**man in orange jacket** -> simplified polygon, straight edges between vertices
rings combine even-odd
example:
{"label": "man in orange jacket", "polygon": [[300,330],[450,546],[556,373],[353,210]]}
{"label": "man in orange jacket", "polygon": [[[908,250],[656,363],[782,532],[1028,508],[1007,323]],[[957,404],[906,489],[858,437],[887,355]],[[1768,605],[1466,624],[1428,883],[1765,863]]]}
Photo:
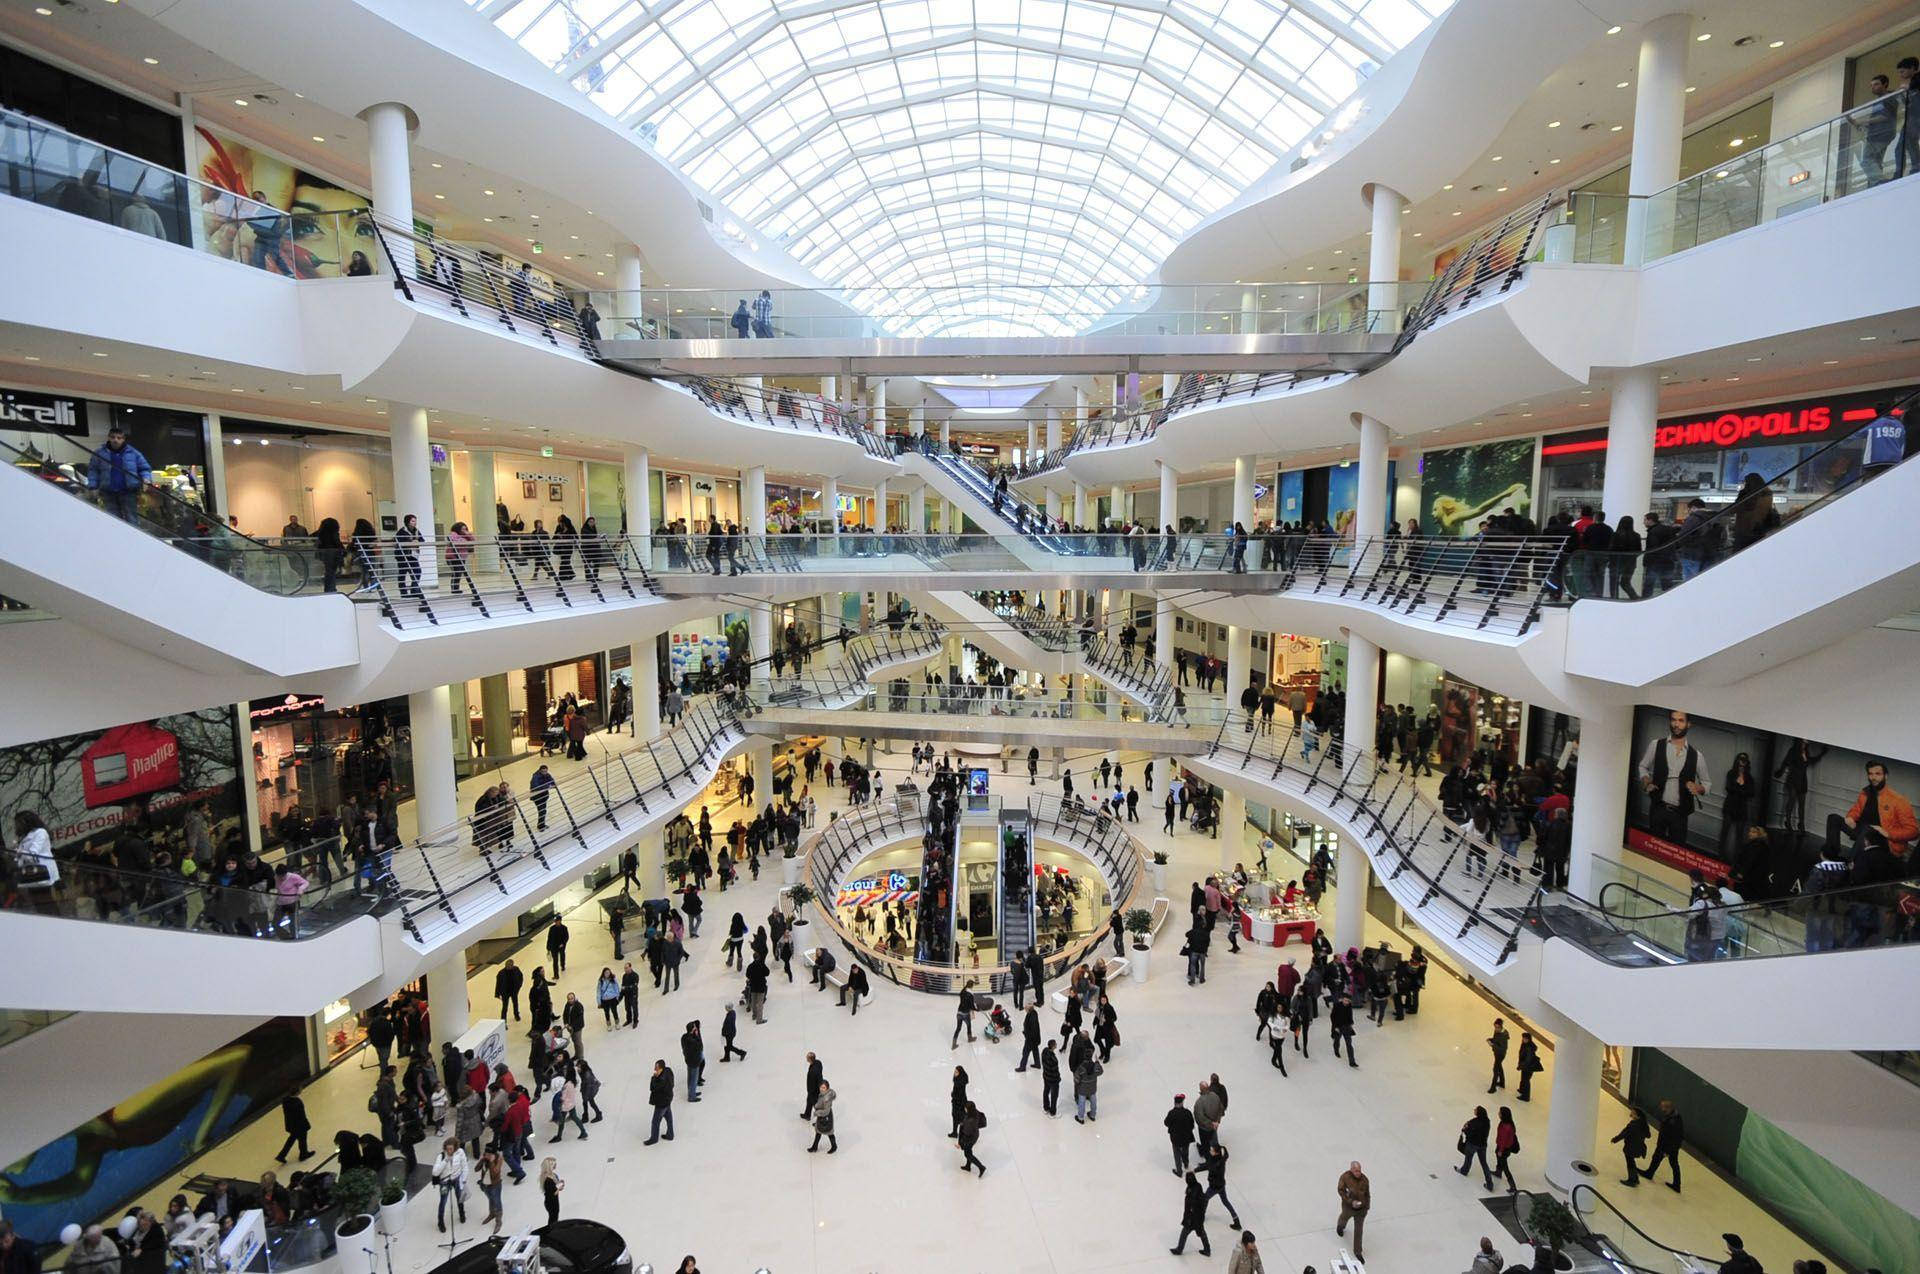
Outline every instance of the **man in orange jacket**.
{"label": "man in orange jacket", "polygon": [[1850,836],[1857,844],[1852,866],[1855,881],[1862,883],[1895,878],[1903,871],[1914,841],[1920,837],[1920,827],[1910,801],[1887,787],[1887,766],[1882,760],[1870,759],[1865,765],[1866,784],[1845,816],[1830,815],[1827,828],[1830,854],[1835,858],[1842,835]]}

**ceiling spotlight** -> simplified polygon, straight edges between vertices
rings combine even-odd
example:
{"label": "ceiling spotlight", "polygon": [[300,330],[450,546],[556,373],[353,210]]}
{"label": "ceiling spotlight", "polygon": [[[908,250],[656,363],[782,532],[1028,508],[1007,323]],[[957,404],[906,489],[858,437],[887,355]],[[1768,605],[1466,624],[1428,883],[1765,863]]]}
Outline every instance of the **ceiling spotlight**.
{"label": "ceiling spotlight", "polygon": [[1443,191],[1450,191],[1455,188],[1453,183],[1448,183],[1442,186]]}
{"label": "ceiling spotlight", "polygon": [[1771,49],[1777,49],[1783,47],[1785,42],[1784,40],[1774,40],[1769,43],[1768,47]]}
{"label": "ceiling spotlight", "polygon": [[1617,89],[1627,89],[1630,85],[1630,81],[1621,81],[1615,84]]}
{"label": "ceiling spotlight", "polygon": [[1547,126],[1550,129],[1556,129],[1562,126],[1562,121],[1558,120],[1554,120],[1549,122]]}
{"label": "ceiling spotlight", "polygon": [[1491,162],[1500,162],[1504,157],[1501,155],[1494,155],[1490,157]]}
{"label": "ceiling spotlight", "polygon": [[1622,131],[1624,125],[1617,124],[1610,127],[1609,132],[1617,132]]}
{"label": "ceiling spotlight", "polygon": [[1704,32],[1695,37],[1696,42],[1707,42],[1712,38],[1711,33]]}
{"label": "ceiling spotlight", "polygon": [[241,107],[248,107],[250,104],[247,99],[233,99],[235,105]]}
{"label": "ceiling spotlight", "polygon": [[158,59],[151,57],[145,57],[141,60],[147,65],[152,66],[156,66],[160,64]]}
{"label": "ceiling spotlight", "polygon": [[1604,34],[1610,36],[1619,34],[1623,28],[1619,25],[1615,25],[1608,28]]}
{"label": "ceiling spotlight", "polygon": [[491,189],[483,189],[483,194],[487,196],[492,196],[496,193]]}
{"label": "ceiling spotlight", "polygon": [[315,142],[324,144],[325,140],[324,136],[320,135],[312,135],[311,139]]}

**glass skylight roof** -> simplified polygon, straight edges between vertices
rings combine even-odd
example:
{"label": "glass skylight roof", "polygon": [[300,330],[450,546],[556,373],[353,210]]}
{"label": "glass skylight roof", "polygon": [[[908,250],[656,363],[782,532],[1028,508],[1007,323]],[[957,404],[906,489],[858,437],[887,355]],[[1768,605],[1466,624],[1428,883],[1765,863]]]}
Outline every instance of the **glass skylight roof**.
{"label": "glass skylight roof", "polygon": [[[1424,30],[1453,0],[714,0],[469,0],[482,14],[656,148],[728,208],[829,283],[850,289],[900,333],[1078,332],[1126,298],[1196,223],[1229,202],[1312,130],[1374,69]],[[901,289],[936,289],[902,315]],[[1050,289],[1044,307],[1023,302],[1036,288]]]}

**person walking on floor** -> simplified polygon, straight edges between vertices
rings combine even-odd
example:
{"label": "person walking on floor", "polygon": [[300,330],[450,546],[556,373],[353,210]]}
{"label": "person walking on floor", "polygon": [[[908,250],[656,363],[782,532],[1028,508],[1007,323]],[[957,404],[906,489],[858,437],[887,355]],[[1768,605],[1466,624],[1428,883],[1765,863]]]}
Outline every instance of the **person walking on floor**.
{"label": "person walking on floor", "polygon": [[734,1042],[737,1034],[737,1019],[735,1006],[731,1001],[723,1004],[723,1017],[720,1031],[724,1047],[720,1063],[725,1065],[735,1054],[744,1061],[747,1056],[746,1051],[737,1047]]}
{"label": "person walking on floor", "polygon": [[806,1054],[807,1066],[803,1089],[804,1103],[800,1118],[810,1121],[813,1107],[823,1078],[823,1065],[814,1053],[810,1051]]}
{"label": "person walking on floor", "polygon": [[1516,1098],[1522,1102],[1530,1102],[1532,1077],[1544,1069],[1539,1056],[1539,1048],[1529,1031],[1522,1031],[1517,1055],[1516,1068],[1519,1078]]}
{"label": "person walking on floor", "polygon": [[1456,1149],[1463,1154],[1462,1164],[1455,1169],[1459,1175],[1467,1176],[1474,1159],[1478,1159],[1483,1175],[1485,1189],[1492,1190],[1492,1177],[1486,1155],[1491,1129],[1489,1118],[1484,1106],[1475,1106],[1473,1115],[1462,1127]]}
{"label": "person walking on floor", "polygon": [[1079,1063],[1072,1068],[1075,1081],[1076,1122],[1083,1124],[1091,1120],[1097,1122],[1097,1093],[1099,1077],[1103,1074],[1103,1067],[1088,1049]]}
{"label": "person walking on floor", "polygon": [[1364,1260],[1363,1245],[1364,1220],[1371,1204],[1369,1178],[1363,1173],[1361,1162],[1351,1161],[1348,1169],[1338,1180],[1336,1189],[1342,1206],[1335,1234],[1343,1236],[1347,1225],[1351,1221],[1354,1227],[1354,1239],[1353,1252],[1356,1259]]}
{"label": "person walking on floor", "polygon": [[1236,1210],[1226,1192],[1226,1167],[1230,1151],[1216,1142],[1206,1154],[1203,1165],[1207,1174],[1207,1198],[1219,1197],[1230,1215],[1230,1228],[1237,1231],[1241,1229]]}
{"label": "person walking on floor", "polygon": [[1487,1041],[1492,1057],[1492,1066],[1489,1093],[1506,1087],[1504,1064],[1507,1055],[1510,1037],[1502,1019],[1496,1018],[1494,1024],[1493,1031]]}
{"label": "person walking on floor", "polygon": [[1252,1231],[1242,1231],[1239,1244],[1235,1248],[1229,1259],[1227,1274],[1265,1274],[1265,1268],[1256,1244],[1256,1237]]}
{"label": "person walking on floor", "polygon": [[283,1099],[281,1105],[286,1138],[276,1158],[277,1163],[286,1164],[288,1153],[297,1145],[299,1150],[299,1160],[303,1162],[313,1157],[308,1142],[311,1126],[303,1101],[297,1092],[289,1092]]}
{"label": "person walking on floor", "polygon": [[1512,1113],[1509,1107],[1501,1106],[1498,1113],[1498,1120],[1494,1133],[1495,1160],[1492,1176],[1505,1179],[1510,1194],[1517,1194],[1517,1186],[1510,1168],[1510,1159],[1520,1151],[1520,1144]]}
{"label": "person walking on floor", "polygon": [[950,1090],[950,1130],[947,1135],[949,1139],[957,1138],[961,1122],[968,1104],[967,1091],[970,1077],[963,1066],[956,1066],[953,1072]]}
{"label": "person walking on floor", "polygon": [[1023,1045],[1016,1072],[1025,1072],[1028,1068],[1030,1055],[1035,1066],[1041,1063],[1040,1053],[1042,1033],[1037,1004],[1027,1006],[1023,1019],[1022,1032]]}
{"label": "person walking on floor", "polygon": [[971,1024],[972,1017],[976,1009],[975,997],[972,990],[973,980],[969,979],[962,989],[959,998],[956,1013],[956,1023],[950,1047],[957,1050],[960,1033],[964,1027],[969,1042],[973,1042],[974,1036]]}
{"label": "person walking on floor", "polygon": [[1175,1245],[1169,1249],[1171,1254],[1183,1256],[1185,1243],[1189,1235],[1197,1236],[1201,1245],[1201,1255],[1211,1257],[1211,1246],[1204,1225],[1208,1196],[1195,1173],[1189,1171],[1184,1174],[1186,1186],[1183,1200],[1180,1235]]}
{"label": "person walking on floor", "polygon": [[812,1099],[812,1119],[814,1131],[813,1143],[807,1148],[809,1153],[818,1152],[821,1137],[826,1137],[829,1143],[828,1154],[837,1153],[837,1139],[833,1114],[834,1104],[837,1094],[823,1079],[818,1085]]}
{"label": "person walking on floor", "polygon": [[494,985],[494,993],[500,1004],[500,1016],[504,1021],[511,1006],[513,1020],[521,1021],[520,997],[525,975],[510,957],[497,972]]}
{"label": "person walking on floor", "polygon": [[1226,1107],[1225,1097],[1208,1081],[1201,1081],[1199,1097],[1195,1100],[1194,1113],[1198,1141],[1203,1153],[1217,1143],[1219,1127],[1224,1118]]}
{"label": "person walking on floor", "polygon": [[548,928],[545,945],[553,967],[553,977],[557,979],[566,968],[566,950],[569,939],[569,931],[562,918],[556,916]]}
{"label": "person walking on floor", "polygon": [[1172,1106],[1163,1119],[1163,1125],[1167,1130],[1172,1149],[1173,1159],[1172,1173],[1177,1176],[1183,1176],[1189,1168],[1189,1156],[1195,1136],[1195,1121],[1193,1113],[1185,1107],[1185,1094],[1175,1094]]}
{"label": "person walking on floor", "polygon": [[549,1226],[557,1224],[559,1217],[559,1195],[564,1190],[565,1182],[557,1173],[557,1160],[550,1156],[542,1160],[539,1170],[539,1180]]}
{"label": "person walking on floor", "polygon": [[665,1140],[674,1140],[672,1111],[671,1107],[674,1088],[674,1075],[663,1059],[656,1059],[649,1082],[648,1100],[653,1112],[649,1138],[642,1144],[651,1146],[661,1139],[661,1125],[665,1125]]}
{"label": "person walking on floor", "polygon": [[691,1104],[701,1101],[699,1090],[704,1068],[704,1042],[701,1036],[699,1022],[695,1020],[687,1023],[680,1040],[686,1076],[686,1087],[687,1099]]}
{"label": "person walking on floor", "polygon": [[1611,1139],[1612,1143],[1622,1145],[1623,1155],[1628,1175],[1619,1182],[1624,1186],[1637,1187],[1640,1176],[1645,1175],[1639,1167],[1638,1161],[1645,1154],[1650,1134],[1650,1127],[1644,1112],[1637,1107],[1632,1109],[1630,1121]]}
{"label": "person walking on floor", "polygon": [[987,1123],[986,1116],[969,1100],[960,1118],[957,1139],[958,1146],[963,1152],[962,1170],[975,1169],[980,1177],[984,1178],[985,1166],[974,1153],[981,1131]]}
{"label": "person walking on floor", "polygon": [[1656,1175],[1659,1164],[1664,1160],[1671,1166],[1672,1179],[1668,1184],[1670,1189],[1677,1193],[1681,1192],[1681,1177],[1678,1153],[1684,1141],[1684,1126],[1682,1118],[1672,1101],[1664,1100],[1659,1103],[1660,1119],[1656,1133],[1654,1150],[1642,1174],[1650,1178]]}

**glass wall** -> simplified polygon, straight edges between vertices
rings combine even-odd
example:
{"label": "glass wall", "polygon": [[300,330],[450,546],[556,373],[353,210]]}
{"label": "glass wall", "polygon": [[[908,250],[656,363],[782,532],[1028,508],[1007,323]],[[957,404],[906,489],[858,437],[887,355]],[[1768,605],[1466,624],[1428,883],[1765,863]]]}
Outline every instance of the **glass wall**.
{"label": "glass wall", "polygon": [[369,702],[342,709],[329,709],[320,696],[289,695],[278,699],[255,700],[250,706],[252,772],[264,846],[305,846],[320,838],[325,819],[338,820],[340,808],[350,797],[391,803],[413,797],[408,707],[406,697]]}

